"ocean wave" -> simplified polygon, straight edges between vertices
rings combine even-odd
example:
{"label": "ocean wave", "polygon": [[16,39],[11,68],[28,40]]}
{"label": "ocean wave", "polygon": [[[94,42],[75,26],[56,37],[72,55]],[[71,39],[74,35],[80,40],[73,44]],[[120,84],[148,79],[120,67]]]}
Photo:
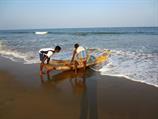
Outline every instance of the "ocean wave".
{"label": "ocean wave", "polygon": [[109,63],[103,66],[98,70],[101,74],[102,75],[107,75],[111,76],[124,77],[131,80],[140,82],[152,85],[158,87],[158,53],[150,54],[143,53],[139,52],[119,51],[114,50],[113,49],[112,54],[109,60]]}
{"label": "ocean wave", "polygon": [[139,34],[154,35],[158,35],[157,29],[158,29],[157,27],[153,28],[151,26],[150,30],[151,29],[150,31],[145,28],[99,28],[95,28],[92,30],[88,28],[78,29],[80,28],[68,29],[40,29],[24,30],[6,30],[2,31],[1,29],[0,33],[7,34],[48,34],[65,35],[76,35],[80,36],[91,35],[115,35],[119,34],[117,35],[126,34]]}
{"label": "ocean wave", "polygon": [[49,31],[51,32],[47,32],[47,34],[51,34],[62,35],[75,35],[79,36],[94,35],[114,35],[129,34],[143,34],[150,35],[148,34],[153,35],[158,35],[158,33],[156,32],[107,32],[109,31],[103,32],[53,32]]}
{"label": "ocean wave", "polygon": [[45,35],[49,33],[46,31],[36,31],[35,34],[38,35]]}
{"label": "ocean wave", "polygon": [[27,64],[38,63],[39,62],[35,56],[36,55],[32,52],[23,53],[16,50],[10,49],[2,42],[0,42],[0,55],[4,57],[8,58],[13,61],[18,62],[22,62]]}
{"label": "ocean wave", "polygon": [[[158,53],[145,53],[140,51],[130,52],[132,51],[115,50],[111,50],[112,52],[111,56],[108,61],[100,66],[98,66],[92,67],[93,70],[98,71],[99,71],[101,75],[107,75],[111,76],[124,77],[129,79],[135,81],[146,83],[158,87]],[[14,50],[8,47],[4,42],[0,42],[0,55],[7,58],[11,59],[13,61],[18,62],[22,62],[26,64],[40,63],[39,62],[38,52],[21,52],[17,50]],[[54,55],[55,58],[60,59],[70,59],[72,55],[72,51],[66,52],[62,51],[61,53],[57,54]]]}

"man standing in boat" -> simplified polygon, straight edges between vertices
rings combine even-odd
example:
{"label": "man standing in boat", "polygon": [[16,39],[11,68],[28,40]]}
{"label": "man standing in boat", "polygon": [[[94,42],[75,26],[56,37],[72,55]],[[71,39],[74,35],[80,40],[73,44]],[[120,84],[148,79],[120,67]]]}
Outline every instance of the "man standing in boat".
{"label": "man standing in boat", "polygon": [[44,74],[42,73],[44,72],[42,72],[45,61],[47,60],[47,64],[49,64],[50,58],[54,53],[59,53],[61,49],[61,47],[60,46],[56,46],[55,49],[51,48],[43,48],[39,50],[39,55],[41,63],[40,66],[40,75]]}
{"label": "man standing in boat", "polygon": [[84,47],[80,46],[78,46],[80,45],[76,43],[74,46],[74,48],[73,55],[71,60],[71,64],[74,64],[75,66],[75,73],[77,73],[77,66],[81,64],[79,63],[82,63],[84,71],[86,70],[87,55],[86,50]]}

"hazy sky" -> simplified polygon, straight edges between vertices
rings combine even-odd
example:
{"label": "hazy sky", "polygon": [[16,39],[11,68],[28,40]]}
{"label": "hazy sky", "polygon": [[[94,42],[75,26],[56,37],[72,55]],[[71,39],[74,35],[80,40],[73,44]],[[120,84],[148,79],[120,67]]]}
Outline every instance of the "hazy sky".
{"label": "hazy sky", "polygon": [[158,26],[158,0],[0,0],[0,29],[19,29],[42,28],[50,28],[85,27],[125,27],[132,26],[130,27],[141,26]]}

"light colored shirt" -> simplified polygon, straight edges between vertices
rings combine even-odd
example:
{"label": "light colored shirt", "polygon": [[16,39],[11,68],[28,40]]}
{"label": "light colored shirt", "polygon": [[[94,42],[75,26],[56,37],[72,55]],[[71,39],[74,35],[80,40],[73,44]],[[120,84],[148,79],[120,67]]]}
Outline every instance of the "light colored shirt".
{"label": "light colored shirt", "polygon": [[77,54],[81,53],[80,52],[85,50],[85,48],[81,46],[79,46],[76,51]]}
{"label": "light colored shirt", "polygon": [[43,48],[39,50],[39,54],[40,53],[43,51],[48,53],[44,53],[49,59],[53,54],[54,49],[50,48]]}

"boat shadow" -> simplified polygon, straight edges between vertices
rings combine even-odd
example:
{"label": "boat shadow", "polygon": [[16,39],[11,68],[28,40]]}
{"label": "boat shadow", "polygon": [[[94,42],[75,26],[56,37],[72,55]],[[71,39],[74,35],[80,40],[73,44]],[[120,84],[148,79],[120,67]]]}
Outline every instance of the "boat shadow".
{"label": "boat shadow", "polygon": [[56,86],[64,81],[66,81],[68,80],[72,88],[70,89],[74,90],[72,92],[76,95],[80,96],[80,119],[96,119],[98,118],[97,107],[97,84],[96,79],[94,79],[95,72],[90,69],[87,69],[85,73],[83,70],[79,70],[77,74],[76,75],[74,71],[67,71],[63,72],[53,75],[47,75],[47,80],[43,81],[41,84],[51,88],[56,87]]}
{"label": "boat shadow", "polygon": [[42,83],[47,83],[53,81],[58,83],[59,82],[67,80],[78,79],[85,79],[90,77],[93,76],[94,71],[90,70],[92,69],[87,69],[85,72],[81,69],[79,69],[77,73],[77,74],[73,71],[71,70],[67,71],[59,72],[56,74],[51,74],[49,73],[45,75],[40,76],[41,82]]}

